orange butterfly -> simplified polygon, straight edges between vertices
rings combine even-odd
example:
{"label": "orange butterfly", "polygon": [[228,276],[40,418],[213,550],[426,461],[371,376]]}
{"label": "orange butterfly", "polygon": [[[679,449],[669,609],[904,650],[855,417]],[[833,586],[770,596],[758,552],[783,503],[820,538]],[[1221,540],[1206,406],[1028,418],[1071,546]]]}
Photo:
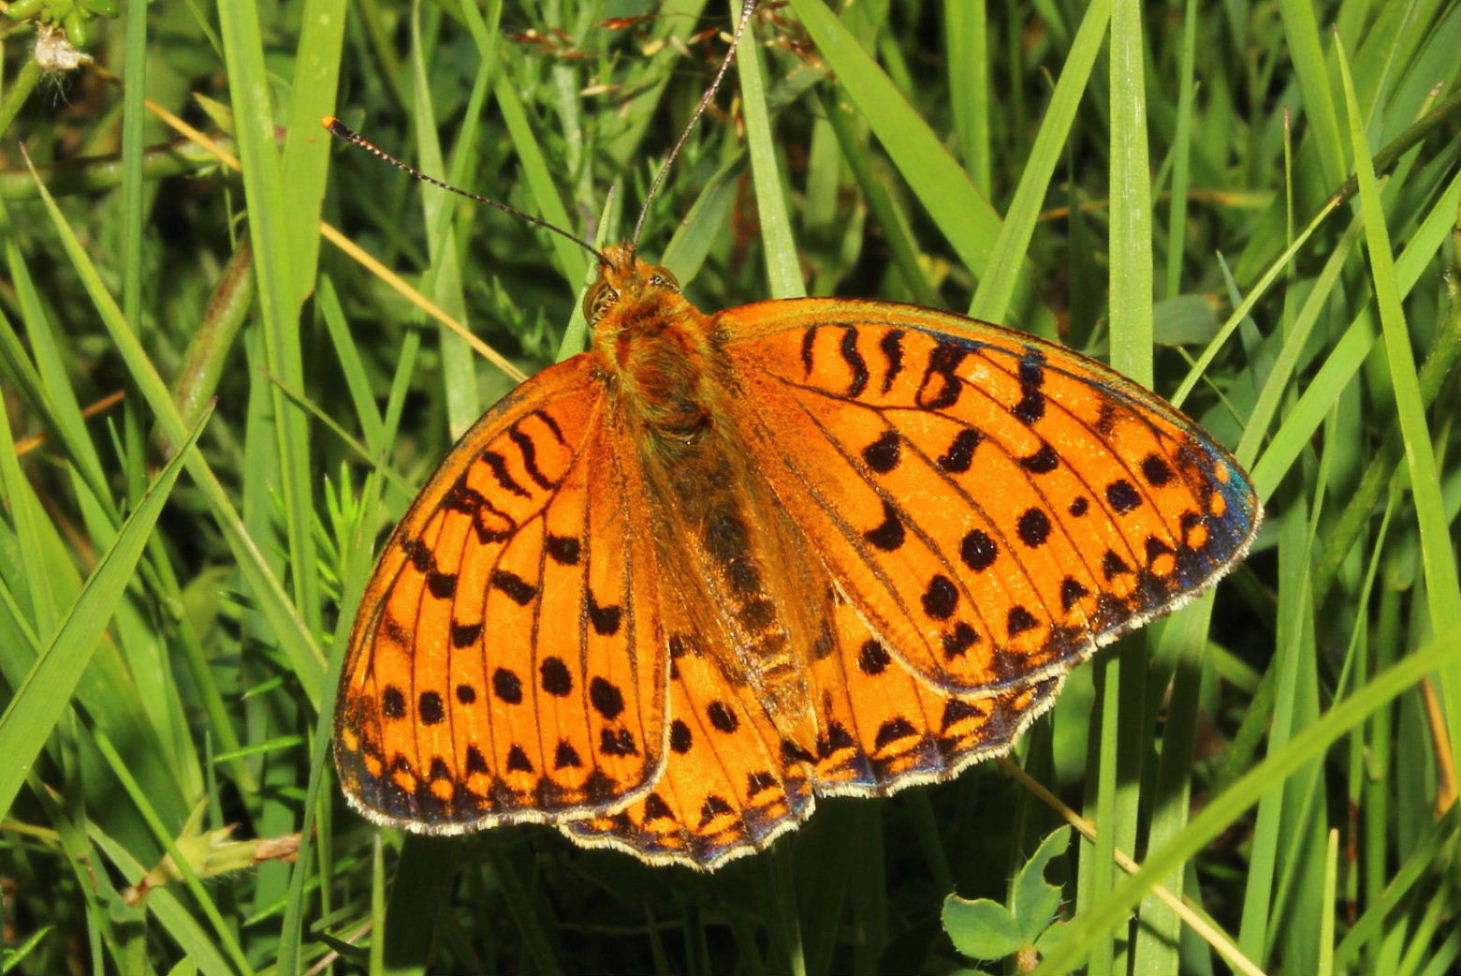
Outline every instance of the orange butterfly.
{"label": "orange butterfly", "polygon": [[584,305],[594,329],[593,349],[541,372],[495,406],[455,446],[395,531],[368,586],[343,673],[335,754],[348,799],[372,820],[429,833],[457,833],[520,821],[555,823],[580,844],[624,848],[648,861],[708,867],[763,847],[810,816],[817,795],[876,795],[953,776],[974,761],[1007,751],[1021,731],[1052,703],[1066,672],[1100,645],[1181,604],[1218,578],[1246,553],[1261,514],[1252,486],[1228,453],[1168,404],[1095,362],[1039,339],[919,306],[819,298],[764,302],[705,316],[682,297],[670,272],[611,247]]}
{"label": "orange butterfly", "polygon": [[[579,844],[623,849],[647,861],[709,869],[765,846],[809,817],[820,795],[878,795],[953,776],[975,761],[1008,751],[1020,733],[1053,703],[1067,672],[1101,645],[1192,598],[1244,557],[1262,514],[1247,476],[1222,446],[1166,402],[1094,361],[1028,335],[915,305],[818,298],[761,302],[707,316],[687,302],[671,273],[622,246],[607,248],[583,308],[593,328],[593,349],[541,372],[498,403],[454,447],[394,532],[367,588],[344,665],[336,721],[335,757],[348,801],[373,821],[425,833],[454,834],[515,822],[550,822]],[[371,147],[333,119],[336,134]]]}

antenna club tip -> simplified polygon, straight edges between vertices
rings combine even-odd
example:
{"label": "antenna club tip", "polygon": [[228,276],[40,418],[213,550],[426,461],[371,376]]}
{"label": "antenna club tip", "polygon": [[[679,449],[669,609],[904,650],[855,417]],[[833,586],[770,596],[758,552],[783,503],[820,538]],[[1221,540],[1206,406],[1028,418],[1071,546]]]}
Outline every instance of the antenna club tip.
{"label": "antenna club tip", "polygon": [[323,128],[332,132],[341,124],[339,118],[334,115],[325,115],[320,118],[320,122]]}

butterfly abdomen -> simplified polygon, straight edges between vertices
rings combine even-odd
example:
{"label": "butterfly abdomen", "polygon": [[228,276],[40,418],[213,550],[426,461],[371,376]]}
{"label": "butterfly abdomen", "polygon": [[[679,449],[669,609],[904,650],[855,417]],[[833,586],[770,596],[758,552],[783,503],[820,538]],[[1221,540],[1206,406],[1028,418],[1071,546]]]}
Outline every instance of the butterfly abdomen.
{"label": "butterfly abdomen", "polygon": [[762,514],[754,510],[757,491],[747,483],[749,474],[734,462],[733,435],[709,409],[700,435],[694,442],[644,447],[646,468],[656,473],[650,479],[667,514],[656,533],[666,550],[665,559],[685,565],[686,575],[702,585],[704,605],[691,615],[700,619],[711,645],[732,656],[751,684],[771,687],[795,672],[782,592],[772,552],[777,548]]}

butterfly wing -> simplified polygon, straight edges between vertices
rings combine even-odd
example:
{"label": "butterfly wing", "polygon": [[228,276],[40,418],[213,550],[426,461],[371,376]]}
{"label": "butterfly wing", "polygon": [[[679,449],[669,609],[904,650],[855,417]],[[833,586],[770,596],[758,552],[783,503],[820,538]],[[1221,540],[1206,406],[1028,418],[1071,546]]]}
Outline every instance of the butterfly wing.
{"label": "butterfly wing", "polygon": [[669,745],[663,773],[653,790],[620,812],[561,825],[563,832],[580,845],[619,848],[652,863],[675,863],[710,869],[735,857],[764,849],[778,836],[811,815],[813,803],[809,757],[788,756],[764,703],[758,700],[747,683],[730,681],[714,657],[695,639],[675,639],[671,645],[673,655],[669,691]]}
{"label": "butterfly wing", "polygon": [[817,793],[871,792],[952,774],[970,758],[1006,748],[1030,718],[1049,705],[1065,671],[1103,644],[1182,603],[1218,578],[1245,554],[1262,513],[1254,491],[1229,453],[1173,407],[1098,363],[1032,337],[916,306],[808,299],[748,305],[716,316],[738,392],[740,433],[782,505],[827,569],[840,595],[837,652],[812,663],[823,702]]}
{"label": "butterfly wing", "polygon": [[648,788],[659,770],[664,749],[665,637],[659,626],[663,610],[654,549],[630,532],[630,511],[644,504],[642,479],[587,355],[558,364],[524,384],[488,412],[455,446],[392,534],[363,599],[341,679],[335,729],[336,764],[350,803],[374,821],[430,833],[457,833],[513,821],[552,821],[621,807]]}
{"label": "butterfly wing", "polygon": [[873,630],[857,604],[845,598],[838,599],[834,613],[835,643],[833,652],[812,661],[819,731],[813,787],[818,795],[878,795],[916,784],[948,780],[976,761],[1007,752],[1025,728],[1054,703],[1065,677],[1061,673],[1009,686],[989,694],[958,697],[934,685],[904,665]]}

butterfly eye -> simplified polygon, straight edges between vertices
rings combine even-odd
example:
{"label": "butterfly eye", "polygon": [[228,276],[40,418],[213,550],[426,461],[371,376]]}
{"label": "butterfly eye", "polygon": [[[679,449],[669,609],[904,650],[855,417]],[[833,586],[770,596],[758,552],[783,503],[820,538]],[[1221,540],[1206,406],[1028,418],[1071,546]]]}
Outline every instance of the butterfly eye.
{"label": "butterfly eye", "polygon": [[618,291],[603,281],[597,281],[585,295],[583,302],[583,310],[585,317],[590,325],[594,325],[605,315],[607,311],[619,298]]}
{"label": "butterfly eye", "polygon": [[678,291],[680,286],[677,278],[669,269],[661,266],[657,266],[652,269],[650,277],[650,283],[657,286],[669,288]]}

